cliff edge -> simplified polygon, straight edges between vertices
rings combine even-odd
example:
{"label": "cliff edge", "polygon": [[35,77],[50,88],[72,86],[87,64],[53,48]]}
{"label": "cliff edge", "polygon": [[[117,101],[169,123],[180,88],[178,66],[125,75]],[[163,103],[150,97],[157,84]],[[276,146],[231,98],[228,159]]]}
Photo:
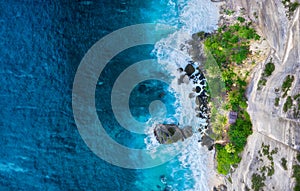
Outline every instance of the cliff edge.
{"label": "cliff edge", "polygon": [[[297,154],[300,150],[300,62],[300,10],[299,6],[291,7],[295,2],[276,0],[253,1],[245,0],[236,1],[232,0],[228,0],[226,3],[229,8],[233,10],[242,9],[249,17],[253,22],[261,36],[266,39],[268,46],[268,54],[267,59],[257,64],[254,70],[247,90],[248,104],[248,113],[250,114],[254,132],[249,138],[243,154],[241,162],[231,175],[232,183],[227,182],[229,190],[258,190],[255,186],[261,183],[262,190],[293,190],[296,181],[292,177],[293,172],[292,165],[295,164]],[[274,63],[275,69],[272,74],[266,78],[262,77],[267,63]]]}

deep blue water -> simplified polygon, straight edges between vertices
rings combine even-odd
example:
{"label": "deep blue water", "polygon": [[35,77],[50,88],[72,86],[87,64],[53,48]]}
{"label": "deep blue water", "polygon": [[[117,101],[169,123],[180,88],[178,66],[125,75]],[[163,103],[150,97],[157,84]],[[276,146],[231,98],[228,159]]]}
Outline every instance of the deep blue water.
{"label": "deep blue water", "polygon": [[[154,0],[150,1],[134,0],[93,0],[89,1],[73,0],[1,0],[0,5],[0,71],[1,75],[0,102],[1,111],[0,128],[0,190],[74,190],[133,191],[137,190],[148,191],[170,190],[174,191],[191,190],[207,190],[206,179],[205,153],[198,147],[197,138],[191,142],[188,149],[182,150],[181,154],[164,164],[148,169],[127,169],[115,166],[101,159],[90,150],[80,135],[73,116],[72,103],[72,93],[73,83],[77,69],[85,54],[98,40],[116,30],[131,25],[143,23],[164,23],[186,31],[178,36],[172,36],[164,42],[175,52],[161,49],[158,55],[169,61],[168,66],[175,65],[169,72],[158,63],[154,67],[168,77],[172,77],[171,71],[186,65],[186,56],[181,57],[182,53],[177,54],[182,47],[175,47],[177,42],[184,43],[184,39],[199,30],[210,31],[216,27],[216,9],[211,5],[209,0]],[[129,67],[136,62],[148,59],[156,59],[153,44],[133,47],[125,50],[114,57],[105,67],[98,79],[98,84],[95,91],[95,105],[98,117],[107,133],[115,141],[129,148],[144,149],[153,143],[147,135],[134,133],[127,130],[117,121],[112,108],[112,89],[117,78]],[[183,120],[197,127],[199,122],[194,119],[194,112],[178,113],[182,106],[174,92],[167,83],[153,79],[144,81],[133,88],[128,101],[130,112],[133,118],[149,127],[153,124],[149,107],[154,101],[160,100],[165,106],[166,115],[161,122],[178,123]],[[189,104],[184,104],[187,111],[190,111],[190,99],[181,99]],[[186,2],[191,2],[188,11],[184,9]],[[139,156],[132,154],[132,161],[138,160]],[[142,69],[137,73],[147,72]],[[181,118],[177,119],[180,114]]]}
{"label": "deep blue water", "polygon": [[[156,21],[168,17],[169,13],[167,1],[115,0],[85,1],[60,1],[56,0],[26,1],[5,0],[0,2],[0,70],[1,74],[0,103],[1,108],[0,131],[1,135],[0,144],[0,190],[141,190],[141,187],[136,187],[138,176],[144,171],[125,169],[114,166],[104,161],[91,152],[80,137],[73,118],[71,103],[72,85],[76,70],[82,58],[89,48],[102,37],[119,28],[134,24]],[[152,45],[127,51],[126,56],[121,54],[108,66],[99,78],[106,82],[103,86],[104,90],[96,89],[96,106],[99,111],[97,116],[108,123],[103,125],[115,140],[122,144],[134,147],[129,140],[136,139],[136,142],[141,142],[144,137],[139,137],[121,129],[113,118],[109,102],[102,102],[109,94],[113,78],[132,63],[147,58],[151,58]],[[144,115],[146,120],[149,115],[147,108],[150,102],[158,97],[157,93],[151,94],[146,92],[139,94],[139,87],[133,91],[132,98],[137,95],[138,99],[130,100],[133,116]],[[168,170],[166,166],[161,166],[147,171],[155,174],[148,177],[155,179],[152,184],[144,185],[145,190],[159,190],[164,189],[164,185],[157,186],[161,178]],[[171,117],[174,110],[171,105],[175,101],[173,95],[167,93],[164,101],[168,101],[168,112]],[[164,84],[154,85],[148,84],[153,92],[166,91]],[[179,25],[179,21],[172,19],[170,23]],[[144,103],[141,108],[138,103]],[[141,143],[140,148],[145,146]]]}

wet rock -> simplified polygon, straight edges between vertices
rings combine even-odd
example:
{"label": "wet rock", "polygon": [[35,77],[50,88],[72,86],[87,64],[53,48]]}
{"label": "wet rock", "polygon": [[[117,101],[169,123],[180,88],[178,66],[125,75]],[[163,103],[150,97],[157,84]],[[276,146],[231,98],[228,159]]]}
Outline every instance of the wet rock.
{"label": "wet rock", "polygon": [[195,69],[192,64],[189,64],[185,67],[185,71],[188,76],[192,75],[195,71]]}
{"label": "wet rock", "polygon": [[205,104],[205,101],[203,97],[199,96],[197,96],[196,99],[196,104],[200,106]]}
{"label": "wet rock", "polygon": [[223,184],[219,185],[218,187],[214,187],[213,190],[214,191],[227,191],[227,187]]}
{"label": "wet rock", "polygon": [[177,69],[177,71],[182,72],[183,72],[183,67],[182,69],[181,67]]}
{"label": "wet rock", "polygon": [[184,84],[183,79],[185,75],[181,75],[178,80],[178,85],[182,84],[183,82]]}
{"label": "wet rock", "polygon": [[194,98],[195,96],[195,94],[194,93],[190,93],[189,96],[189,98]]}
{"label": "wet rock", "polygon": [[160,124],[156,126],[154,130],[154,134],[157,140],[160,144],[169,144],[174,143],[180,140],[184,141],[183,140],[193,135],[193,131],[191,126],[187,126],[182,129],[180,129],[177,125],[173,124]]}
{"label": "wet rock", "polygon": [[204,133],[201,139],[202,139],[202,144],[201,142],[202,146],[206,146],[208,149],[209,150],[214,147],[214,140],[205,134]]}
{"label": "wet rock", "polygon": [[201,80],[200,83],[201,85],[205,85],[205,80]]}
{"label": "wet rock", "polygon": [[202,90],[201,89],[198,85],[195,90],[197,94],[198,93]]}
{"label": "wet rock", "polygon": [[190,82],[189,77],[188,75],[187,75],[185,75],[182,80],[185,84],[189,84],[189,80]]}

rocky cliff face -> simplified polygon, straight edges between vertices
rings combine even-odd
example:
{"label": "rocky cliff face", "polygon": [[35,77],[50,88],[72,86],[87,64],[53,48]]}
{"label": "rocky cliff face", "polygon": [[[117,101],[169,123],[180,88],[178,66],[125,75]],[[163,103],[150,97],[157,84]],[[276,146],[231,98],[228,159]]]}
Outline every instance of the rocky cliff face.
{"label": "rocky cliff face", "polygon": [[[267,59],[257,65],[253,72],[251,80],[248,89],[248,111],[252,120],[254,132],[248,139],[247,145],[243,154],[242,161],[232,175],[232,184],[229,184],[230,190],[246,190],[251,189],[253,173],[260,176],[265,172],[264,190],[293,190],[294,182],[292,178],[292,165],[294,164],[296,153],[300,151],[300,119],[298,111],[300,110],[300,99],[296,97],[300,92],[300,7],[293,11],[288,11],[288,6],[284,6],[281,0],[270,0],[256,1],[242,0],[238,1],[232,0],[228,0],[227,4],[231,9],[236,10],[242,8],[255,24],[258,30],[268,43],[270,48],[269,55]],[[258,90],[259,81],[262,77],[265,66],[270,61],[275,64],[275,69],[271,76],[267,78],[267,82]],[[290,89],[285,95],[282,86],[288,75],[293,76],[294,80],[292,81]],[[283,167],[282,162],[285,158],[287,161],[287,170]],[[269,154],[263,152],[266,145],[269,146]],[[274,150],[273,155],[269,158],[270,154]]]}

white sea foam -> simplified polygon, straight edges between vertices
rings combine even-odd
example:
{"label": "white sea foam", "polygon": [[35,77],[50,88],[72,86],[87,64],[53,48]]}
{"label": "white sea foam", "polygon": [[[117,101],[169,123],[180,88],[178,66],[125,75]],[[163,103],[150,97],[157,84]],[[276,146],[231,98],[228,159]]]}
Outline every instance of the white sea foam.
{"label": "white sea foam", "polygon": [[[158,57],[158,62],[174,76],[174,80],[172,81],[171,88],[176,92],[178,104],[181,106],[178,108],[176,117],[181,125],[192,125],[195,132],[200,126],[205,124],[205,120],[196,117],[195,107],[196,109],[195,98],[191,99],[189,95],[192,91],[194,87],[192,81],[188,84],[182,83],[184,84],[179,85],[177,80],[180,74],[177,70],[179,67],[184,68],[191,59],[187,52],[188,46],[187,41],[191,39],[192,34],[201,31],[205,31],[207,32],[216,29],[219,15],[217,6],[209,0],[195,0],[181,1],[177,2],[179,13],[179,22],[182,24],[178,31],[159,41],[155,46],[155,52]],[[173,166],[173,174],[187,167],[192,171],[192,174],[184,174],[185,179],[194,179],[194,186],[191,190],[201,191],[210,190],[208,187],[208,180],[206,176],[208,173],[207,153],[206,148],[201,147],[198,142],[200,134],[194,134],[190,139],[189,144],[182,152],[179,157],[182,166]],[[148,149],[152,149],[158,144],[152,132],[154,124],[152,124],[147,133],[150,136],[145,140]],[[174,1],[170,0],[169,2],[170,6],[176,7]],[[193,63],[196,65],[199,63]]]}

